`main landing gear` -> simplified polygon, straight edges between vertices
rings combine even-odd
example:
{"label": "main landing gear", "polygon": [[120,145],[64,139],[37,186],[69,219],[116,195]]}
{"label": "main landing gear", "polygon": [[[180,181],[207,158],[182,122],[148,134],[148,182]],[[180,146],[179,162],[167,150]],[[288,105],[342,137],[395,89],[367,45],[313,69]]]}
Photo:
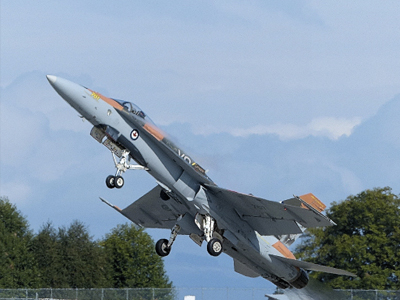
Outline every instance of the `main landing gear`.
{"label": "main landing gear", "polygon": [[215,221],[211,216],[207,214],[204,216],[197,214],[195,220],[195,222],[199,228],[203,230],[204,234],[204,238],[207,242],[207,249],[208,253],[212,256],[219,256],[222,252],[223,248],[222,241],[222,237],[218,238],[214,237]]}
{"label": "main landing gear", "polygon": [[[207,215],[203,216],[198,214],[195,219],[195,222],[197,225],[204,233],[202,237],[195,235],[200,240],[199,245],[201,245],[202,240],[207,240],[207,250],[210,255],[214,256],[218,256],[222,253],[223,249],[222,236],[214,231],[215,227],[215,220],[211,216]],[[176,224],[171,231],[170,239],[160,239],[156,244],[155,249],[157,254],[162,257],[166,256],[170,253],[172,245],[176,238],[180,229],[180,225]]]}
{"label": "main landing gear", "polygon": [[156,244],[156,245],[155,249],[157,254],[162,257],[166,256],[170,253],[171,249],[171,247],[177,236],[180,230],[180,226],[176,224],[171,231],[170,239],[169,240],[165,239],[160,239]]}
{"label": "main landing gear", "polygon": [[143,166],[139,165],[131,165],[130,162],[130,155],[129,157],[130,152],[126,150],[123,150],[122,153],[121,157],[117,163],[117,158],[114,152],[112,152],[114,163],[117,170],[115,176],[111,175],[109,175],[106,179],[106,186],[111,189],[114,188],[120,188],[124,185],[124,181],[123,177],[119,174],[122,174],[128,170],[128,169],[139,170],[147,170],[147,168]]}

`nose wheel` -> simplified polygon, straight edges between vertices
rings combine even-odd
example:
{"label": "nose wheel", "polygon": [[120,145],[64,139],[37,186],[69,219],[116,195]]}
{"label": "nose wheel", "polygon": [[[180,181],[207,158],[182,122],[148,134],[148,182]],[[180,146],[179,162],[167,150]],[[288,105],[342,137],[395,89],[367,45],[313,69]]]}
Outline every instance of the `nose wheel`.
{"label": "nose wheel", "polygon": [[122,176],[115,176],[111,175],[106,178],[106,186],[111,189],[114,188],[122,188],[122,187],[124,184],[124,180]]}

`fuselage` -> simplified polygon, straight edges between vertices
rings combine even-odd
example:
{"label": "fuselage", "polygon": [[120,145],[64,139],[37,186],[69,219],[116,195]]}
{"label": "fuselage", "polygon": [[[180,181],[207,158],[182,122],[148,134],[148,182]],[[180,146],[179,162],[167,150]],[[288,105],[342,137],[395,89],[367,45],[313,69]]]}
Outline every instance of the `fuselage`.
{"label": "fuselage", "polygon": [[203,234],[202,226],[197,224],[195,220],[205,220],[205,216],[211,216],[216,223],[214,235],[223,240],[223,251],[235,260],[235,270],[244,275],[252,277],[261,276],[282,287],[294,286],[300,288],[308,284],[303,270],[275,259],[270,254],[295,259],[292,253],[274,236],[262,236],[254,230],[234,212],[235,208],[225,203],[218,203],[218,199],[207,191],[206,185],[216,185],[207,175],[204,170],[192,157],[179,147],[174,144],[151,120],[147,115],[134,104],[130,102],[109,98],[82,86],[62,78],[49,75],[47,77],[50,83],[63,99],[67,102],[86,119],[93,124],[96,130],[112,141],[116,147],[129,151],[131,157],[151,175],[163,189],[170,200],[165,202],[169,209],[176,210],[174,203],[177,201],[185,207],[176,223],[188,234],[199,237]]}

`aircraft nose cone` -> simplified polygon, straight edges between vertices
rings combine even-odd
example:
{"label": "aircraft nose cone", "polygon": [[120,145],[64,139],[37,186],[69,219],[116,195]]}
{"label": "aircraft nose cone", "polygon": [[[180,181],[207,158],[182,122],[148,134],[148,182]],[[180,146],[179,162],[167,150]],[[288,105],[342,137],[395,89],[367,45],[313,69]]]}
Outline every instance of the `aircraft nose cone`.
{"label": "aircraft nose cone", "polygon": [[48,80],[51,85],[54,85],[57,79],[57,77],[53,75],[48,75],[46,76]]}

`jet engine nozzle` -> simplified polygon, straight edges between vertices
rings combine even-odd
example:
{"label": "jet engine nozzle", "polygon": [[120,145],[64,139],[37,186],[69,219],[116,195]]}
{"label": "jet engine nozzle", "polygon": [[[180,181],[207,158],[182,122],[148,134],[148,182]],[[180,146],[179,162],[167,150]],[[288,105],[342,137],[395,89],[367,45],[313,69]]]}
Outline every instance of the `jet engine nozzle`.
{"label": "jet engine nozzle", "polygon": [[299,289],[303,288],[307,285],[309,281],[309,277],[306,271],[305,270],[300,268],[299,270],[299,274],[297,278],[294,281],[290,282],[291,285],[296,288]]}

